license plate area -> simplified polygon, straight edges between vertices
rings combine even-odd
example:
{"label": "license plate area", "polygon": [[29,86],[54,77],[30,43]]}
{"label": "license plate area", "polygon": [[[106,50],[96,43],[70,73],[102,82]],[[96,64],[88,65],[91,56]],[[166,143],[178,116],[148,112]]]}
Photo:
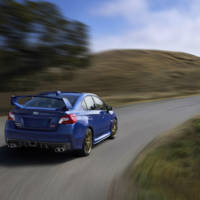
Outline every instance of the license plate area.
{"label": "license plate area", "polygon": [[50,128],[51,120],[52,119],[46,118],[48,119],[40,118],[23,118],[24,126],[24,128],[37,129],[48,129]]}

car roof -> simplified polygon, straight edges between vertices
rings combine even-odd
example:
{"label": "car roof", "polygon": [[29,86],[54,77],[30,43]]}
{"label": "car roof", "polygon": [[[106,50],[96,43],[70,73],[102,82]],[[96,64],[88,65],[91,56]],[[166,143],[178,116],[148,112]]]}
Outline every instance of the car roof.
{"label": "car roof", "polygon": [[62,97],[66,95],[66,96],[69,95],[80,96],[95,95],[95,96],[97,95],[92,93],[78,92],[73,92],[69,91],[71,92],[67,91],[69,92],[61,91],[63,92],[59,91],[54,91],[50,92],[43,92],[38,95],[51,96],[53,96]]}
{"label": "car roof", "polygon": [[73,106],[73,109],[76,109],[77,108],[84,97],[89,95],[93,96],[97,96],[97,95],[93,93],[79,92],[71,92],[67,91],[69,92],[54,91],[52,92],[44,92],[39,94],[39,95],[44,96],[60,98],[62,98],[66,96],[67,99],[67,95],[76,96],[77,96],[77,98],[76,102]]}

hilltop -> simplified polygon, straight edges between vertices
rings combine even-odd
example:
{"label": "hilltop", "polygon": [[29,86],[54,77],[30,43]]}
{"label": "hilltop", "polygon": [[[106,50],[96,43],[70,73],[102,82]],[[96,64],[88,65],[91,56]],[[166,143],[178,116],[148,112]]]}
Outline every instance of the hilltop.
{"label": "hilltop", "polygon": [[[139,100],[154,99],[158,98],[194,94],[200,92],[200,57],[185,53],[164,51],[144,50],[112,50],[91,55],[91,62],[88,68],[64,71],[55,69],[57,68],[52,68],[34,77],[39,83],[35,91],[27,92],[30,93],[35,93],[41,91],[53,90],[72,91],[78,91],[93,92],[103,96],[105,100],[114,105],[118,105],[124,103],[128,103]],[[12,93],[1,93],[2,100],[5,105],[8,100],[8,96]],[[15,94],[20,94],[23,92],[15,92]],[[26,77],[27,81],[30,77]]]}

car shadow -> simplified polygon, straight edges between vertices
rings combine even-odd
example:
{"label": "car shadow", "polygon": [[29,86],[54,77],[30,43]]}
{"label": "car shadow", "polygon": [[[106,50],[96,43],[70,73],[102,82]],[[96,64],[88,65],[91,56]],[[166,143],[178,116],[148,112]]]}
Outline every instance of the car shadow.
{"label": "car shadow", "polygon": [[[59,154],[60,153],[56,153],[52,150],[35,148],[27,148],[11,149],[9,148],[5,145],[1,146],[0,147],[0,166],[13,167],[21,166],[42,165],[54,165],[72,161],[73,160],[80,158],[80,156],[77,151],[71,152],[67,152]],[[93,151],[104,143],[112,142],[112,140],[106,139],[108,140],[104,140],[93,146]]]}
{"label": "car shadow", "polygon": [[28,148],[16,149],[10,149],[6,147],[8,146],[0,146],[0,166],[14,167],[17,166],[36,165],[53,165],[68,162],[73,160],[77,158],[77,157],[74,152],[67,152],[60,154],[54,152],[49,150],[43,149]]}

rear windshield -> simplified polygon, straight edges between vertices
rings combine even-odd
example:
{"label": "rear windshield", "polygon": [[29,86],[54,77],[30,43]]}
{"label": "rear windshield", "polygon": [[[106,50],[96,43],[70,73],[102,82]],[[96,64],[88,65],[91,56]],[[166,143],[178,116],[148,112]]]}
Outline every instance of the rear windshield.
{"label": "rear windshield", "polygon": [[43,97],[33,97],[32,99],[26,102],[25,101],[24,107],[32,107],[47,108],[52,108],[61,109],[65,107],[66,106],[62,99],[47,98]]}
{"label": "rear windshield", "polygon": [[74,95],[63,95],[64,98],[68,99],[68,100],[71,104],[73,106],[78,98],[80,96]]}
{"label": "rear windshield", "polygon": [[[62,94],[62,97],[68,100],[73,107],[76,101],[80,95],[78,94]],[[56,97],[56,94],[50,94],[47,96],[52,97],[50,96],[55,97]]]}

